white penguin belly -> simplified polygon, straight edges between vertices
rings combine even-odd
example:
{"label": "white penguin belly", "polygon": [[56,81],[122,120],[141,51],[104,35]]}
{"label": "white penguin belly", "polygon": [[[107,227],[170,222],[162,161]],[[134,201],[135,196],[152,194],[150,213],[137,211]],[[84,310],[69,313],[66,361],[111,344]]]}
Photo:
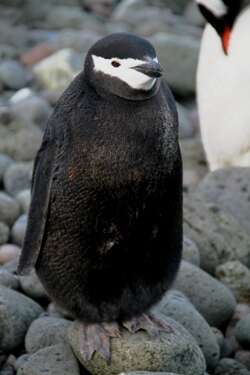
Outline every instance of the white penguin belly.
{"label": "white penguin belly", "polygon": [[238,19],[233,30],[230,42],[229,52],[227,56],[223,52],[220,39],[214,29],[209,24],[205,29],[202,42],[197,78],[197,90],[202,139],[211,170],[231,165],[235,165],[250,166],[250,51],[249,47],[250,37],[250,8],[247,8]]}

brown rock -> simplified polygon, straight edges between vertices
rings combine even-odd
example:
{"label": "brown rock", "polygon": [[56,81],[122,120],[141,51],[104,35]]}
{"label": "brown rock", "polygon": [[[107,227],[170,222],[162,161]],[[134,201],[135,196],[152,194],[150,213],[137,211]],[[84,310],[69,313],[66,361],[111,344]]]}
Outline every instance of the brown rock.
{"label": "brown rock", "polygon": [[37,63],[54,53],[56,50],[53,46],[47,43],[41,43],[21,55],[20,59],[22,63],[28,66],[31,66]]}

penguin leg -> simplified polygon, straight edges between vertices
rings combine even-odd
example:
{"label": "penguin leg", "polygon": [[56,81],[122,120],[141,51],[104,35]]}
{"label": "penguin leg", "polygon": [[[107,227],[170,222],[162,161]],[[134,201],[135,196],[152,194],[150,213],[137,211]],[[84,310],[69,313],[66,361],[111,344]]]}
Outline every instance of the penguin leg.
{"label": "penguin leg", "polygon": [[136,333],[137,331],[142,330],[146,331],[149,335],[153,337],[157,337],[159,336],[161,331],[168,333],[172,333],[173,331],[172,327],[167,324],[164,320],[152,314],[142,314],[141,316],[137,317],[134,318],[128,321],[123,322],[123,326],[130,332],[132,333]]}
{"label": "penguin leg", "polygon": [[80,352],[84,360],[87,361],[91,360],[94,353],[98,352],[109,364],[111,360],[110,339],[112,337],[119,337],[120,333],[118,325],[115,323],[91,324],[87,324],[81,323],[81,334],[79,335],[80,339]]}

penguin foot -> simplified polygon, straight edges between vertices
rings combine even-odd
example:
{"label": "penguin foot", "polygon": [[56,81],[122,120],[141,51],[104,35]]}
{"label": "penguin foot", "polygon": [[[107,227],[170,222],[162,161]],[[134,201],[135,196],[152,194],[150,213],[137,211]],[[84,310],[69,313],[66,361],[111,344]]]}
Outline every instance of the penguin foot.
{"label": "penguin foot", "polygon": [[148,315],[147,314],[143,314],[143,315],[134,318],[129,321],[123,322],[123,326],[130,332],[132,333],[136,333],[137,331],[142,330],[146,331],[150,336],[155,337],[159,337],[161,331],[168,333],[172,333],[173,332],[173,328],[166,323],[165,321],[158,317],[152,314]]}
{"label": "penguin foot", "polygon": [[118,325],[115,323],[91,324],[87,324],[81,323],[81,328],[82,332],[80,334],[80,352],[84,360],[87,361],[91,360],[94,353],[97,352],[109,363],[111,362],[110,337],[120,337],[120,333]]}

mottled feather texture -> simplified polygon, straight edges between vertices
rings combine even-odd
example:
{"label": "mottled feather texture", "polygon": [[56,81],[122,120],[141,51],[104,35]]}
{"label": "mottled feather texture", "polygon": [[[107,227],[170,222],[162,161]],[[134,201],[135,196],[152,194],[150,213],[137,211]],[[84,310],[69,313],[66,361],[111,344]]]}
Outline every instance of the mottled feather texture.
{"label": "mottled feather texture", "polygon": [[60,100],[47,126],[42,145],[36,161],[29,221],[19,268],[20,273],[34,266],[42,282],[52,299],[83,322],[96,322],[125,320],[145,312],[160,299],[172,282],[179,266],[182,246],[182,165],[178,142],[178,122],[174,101],[168,88],[162,84],[157,94],[146,101],[131,101],[113,96],[101,97],[86,81],[83,72],[75,78]]}

